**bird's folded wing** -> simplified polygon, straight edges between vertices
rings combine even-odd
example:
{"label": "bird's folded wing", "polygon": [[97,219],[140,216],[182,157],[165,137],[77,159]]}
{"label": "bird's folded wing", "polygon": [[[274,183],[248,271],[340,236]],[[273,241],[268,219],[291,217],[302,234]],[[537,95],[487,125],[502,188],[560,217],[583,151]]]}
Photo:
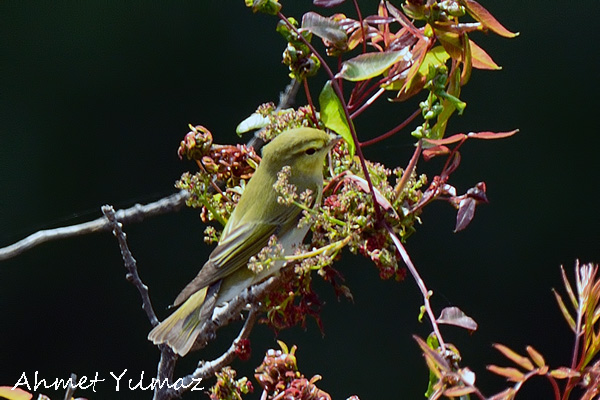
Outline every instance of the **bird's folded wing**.
{"label": "bird's folded wing", "polygon": [[240,268],[246,268],[249,258],[258,253],[262,248],[266,246],[271,235],[276,234],[278,226],[274,224],[252,223],[246,223],[231,231],[227,238],[218,245],[211,254],[208,260],[198,274],[182,291],[177,297],[174,304],[176,306],[182,303],[194,293],[199,290],[231,274]]}
{"label": "bird's folded wing", "polygon": [[279,208],[274,218],[267,222],[244,221],[221,237],[221,241],[211,254],[208,260],[195,278],[183,289],[174,302],[174,306],[181,304],[195,292],[224,278],[241,268],[246,268],[249,258],[255,255],[268,244],[269,238],[273,235],[280,236],[295,228],[302,209],[292,205]]}

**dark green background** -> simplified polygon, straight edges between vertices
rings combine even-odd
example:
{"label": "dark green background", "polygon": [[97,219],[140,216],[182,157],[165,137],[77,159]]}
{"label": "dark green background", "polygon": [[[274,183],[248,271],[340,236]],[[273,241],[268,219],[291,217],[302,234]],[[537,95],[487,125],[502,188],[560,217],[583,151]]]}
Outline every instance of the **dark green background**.
{"label": "dark green background", "polygon": [[[279,64],[284,42],[274,31],[276,18],[253,14],[239,1],[119,2],[44,2],[4,1],[0,3],[0,246],[9,244],[37,230],[96,218],[103,203],[126,207],[136,202],[147,202],[172,192],[175,179],[194,165],[177,159],[176,149],[189,123],[206,125],[221,143],[236,143],[235,126],[262,102],[275,100],[288,81],[286,68]],[[431,290],[435,309],[457,304],[481,324],[473,336],[454,327],[444,328],[445,336],[461,348],[465,364],[478,373],[478,383],[487,395],[504,387],[503,380],[485,371],[485,364],[505,362],[490,346],[499,341],[521,351],[529,343],[542,352],[553,366],[569,364],[572,335],[561,318],[550,289],[561,288],[559,266],[563,263],[570,275],[575,260],[600,261],[598,197],[597,106],[599,56],[595,18],[600,10],[597,0],[573,2],[481,1],[508,28],[522,34],[514,40],[479,33],[471,36],[505,68],[501,71],[475,71],[461,98],[469,104],[463,116],[454,119],[448,132],[521,129],[517,136],[501,141],[470,141],[462,148],[463,162],[451,181],[461,193],[483,179],[487,184],[490,204],[479,208],[475,220],[465,232],[453,234],[455,211],[445,203],[432,204],[422,216],[423,224],[406,245]],[[47,379],[99,374],[98,392],[80,391],[76,394],[93,399],[151,398],[150,392],[115,392],[111,371],[137,381],[144,370],[147,380],[154,375],[159,352],[145,339],[149,328],[136,290],[127,282],[115,238],[107,233],[47,244],[0,264],[0,385],[13,385],[24,371],[31,380],[36,369]],[[354,293],[355,303],[337,302],[330,289],[323,285],[325,337],[311,320],[305,330],[295,328],[278,336],[289,344],[297,343],[300,369],[308,376],[319,373],[325,378],[318,385],[339,400],[356,393],[362,399],[395,398],[421,399],[426,386],[427,370],[411,335],[427,336],[430,326],[416,322],[421,297],[411,278],[402,283],[381,282],[369,261],[345,255],[340,267]],[[165,308],[198,269],[211,249],[202,243],[202,225],[193,209],[124,227],[160,317],[167,315]],[[383,104],[359,119],[360,136],[365,138],[381,134],[414,111],[415,104]],[[412,151],[408,131],[365,151],[368,157],[392,166],[405,165]],[[252,334],[253,358],[247,363],[236,361],[234,367],[249,377],[267,348],[277,347],[273,332],[261,325]],[[179,364],[178,375],[189,372],[200,357],[211,358],[227,347],[234,330],[219,333],[221,340],[206,354],[192,354]],[[285,14],[296,16],[312,7],[310,1],[283,1]],[[545,398],[551,391],[540,378],[521,398]],[[440,160],[419,165],[420,171],[434,174],[440,170]],[[364,2],[363,13],[374,13],[377,2]],[[63,392],[44,391],[54,399],[62,398]]]}

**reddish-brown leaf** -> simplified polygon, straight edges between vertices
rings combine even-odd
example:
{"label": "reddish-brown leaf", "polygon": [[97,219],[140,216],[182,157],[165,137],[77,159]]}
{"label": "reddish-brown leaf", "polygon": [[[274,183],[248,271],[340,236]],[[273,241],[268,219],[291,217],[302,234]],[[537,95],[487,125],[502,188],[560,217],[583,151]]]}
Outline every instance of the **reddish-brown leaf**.
{"label": "reddish-brown leaf", "polygon": [[512,136],[518,132],[519,132],[519,129],[515,129],[515,130],[503,132],[492,132],[488,131],[478,132],[476,133],[472,132],[467,135],[469,138],[486,139],[499,139],[508,137]]}
{"label": "reddish-brown leaf", "polygon": [[577,334],[577,327],[575,321],[561,297],[553,288],[553,292],[557,301],[559,308],[572,331]]}
{"label": "reddish-brown leaf", "polygon": [[572,305],[574,309],[578,309],[579,307],[579,302],[567,277],[563,267],[561,265],[561,275],[566,290]]}
{"label": "reddish-brown leaf", "polygon": [[458,232],[465,229],[469,225],[473,218],[476,208],[477,202],[472,198],[468,197],[461,200],[459,204],[454,232]]}
{"label": "reddish-brown leaf", "polygon": [[313,0],[313,4],[320,7],[329,8],[334,7],[341,4],[345,2],[345,0]]}
{"label": "reddish-brown leaf", "polygon": [[509,388],[505,390],[492,396],[487,398],[487,400],[511,400],[515,398],[516,392],[514,388]]}
{"label": "reddish-brown leaf", "polygon": [[462,56],[463,52],[463,47],[459,38],[459,33],[454,32],[435,30],[436,36],[440,43],[446,51],[453,59],[460,60]]}
{"label": "reddish-brown leaf", "polygon": [[[396,212],[392,205],[377,188],[374,187],[375,196],[379,205],[383,207],[387,211],[391,210],[397,218],[398,217]],[[366,193],[370,193],[368,182],[364,179],[356,175],[350,173],[346,175],[346,179],[348,179],[355,183],[362,191]]]}
{"label": "reddish-brown leaf", "polygon": [[508,347],[497,343],[492,346],[499,351],[506,357],[521,367],[530,371],[534,369],[534,367],[530,359],[517,353]]}
{"label": "reddish-brown leaf", "polygon": [[372,15],[364,18],[364,21],[370,24],[388,24],[393,22],[396,20],[394,19],[395,18],[376,15]]}
{"label": "reddish-brown leaf", "polygon": [[454,154],[452,162],[449,164],[443,172],[446,176],[448,176],[454,172],[458,167],[460,165],[461,159],[460,153],[457,150]]}
{"label": "reddish-brown leaf", "polygon": [[427,342],[426,342],[419,337],[415,335],[412,336],[417,342],[422,351],[425,358],[432,363],[432,365],[436,367],[435,369],[447,372],[451,372],[451,368],[446,359],[443,358],[438,352],[428,346]]}
{"label": "reddish-brown leaf", "polygon": [[468,198],[472,198],[477,201],[478,205],[480,203],[489,203],[486,193],[486,186],[485,182],[478,182],[475,186],[475,187],[468,189],[466,194]]}
{"label": "reddish-brown leaf", "polygon": [[423,139],[427,142],[436,145],[444,145],[456,143],[460,141],[467,139],[467,135],[460,133],[445,138],[439,139]]}
{"label": "reddish-brown leaf", "polygon": [[386,6],[389,12],[396,20],[416,37],[421,38],[425,38],[422,32],[417,28],[415,26],[405,14],[401,11],[395,7],[389,2],[385,2]]}
{"label": "reddish-brown leaf", "polygon": [[428,161],[436,156],[448,154],[450,153],[450,149],[448,147],[441,145],[437,146],[436,146],[423,150],[423,152],[422,153],[425,161]]}
{"label": "reddish-brown leaf", "polygon": [[445,390],[443,393],[446,397],[451,397],[451,398],[464,396],[465,395],[472,393],[476,391],[476,388],[468,386],[463,386],[461,387],[453,387]]}
{"label": "reddish-brown leaf", "polygon": [[560,379],[564,379],[576,377],[580,376],[580,373],[569,368],[565,367],[560,367],[558,368],[550,371],[550,375],[555,378]]}
{"label": "reddish-brown leaf", "polygon": [[469,40],[471,50],[472,66],[477,69],[496,70],[503,69],[498,65],[497,65],[488,53],[471,40]]}
{"label": "reddish-brown leaf", "polygon": [[508,38],[512,38],[518,35],[520,33],[514,33],[505,28],[490,12],[474,0],[464,0],[464,3],[469,14],[476,20],[482,23],[483,26],[489,29],[499,35]]}
{"label": "reddish-brown leaf", "polygon": [[510,381],[517,382],[521,382],[525,379],[525,375],[522,372],[515,368],[509,367],[501,367],[494,365],[488,365],[487,368],[490,371],[498,375],[502,376],[506,378]]}
{"label": "reddish-brown leaf", "polygon": [[413,64],[409,70],[406,77],[405,83],[401,91],[409,92],[412,86],[412,85],[420,80],[420,77],[418,73],[420,67],[424,60],[427,53],[428,45],[428,39],[424,39],[418,41],[413,48],[412,51]]}
{"label": "reddish-brown leaf", "polygon": [[527,346],[526,349],[530,357],[539,368],[546,366],[545,362],[544,357],[536,350],[531,346]]}

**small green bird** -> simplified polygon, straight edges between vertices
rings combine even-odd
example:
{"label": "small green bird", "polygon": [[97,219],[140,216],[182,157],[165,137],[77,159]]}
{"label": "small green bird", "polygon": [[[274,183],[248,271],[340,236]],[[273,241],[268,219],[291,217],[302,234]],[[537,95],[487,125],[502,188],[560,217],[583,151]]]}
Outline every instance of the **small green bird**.
{"label": "small green bird", "polygon": [[310,227],[297,228],[302,209],[294,205],[281,204],[277,201],[278,195],[273,187],[279,172],[287,165],[291,171],[288,182],[296,187],[299,194],[310,188],[316,205],[320,203],[323,186],[323,165],[327,153],[340,139],[321,130],[303,127],[284,131],[263,148],[261,163],[245,187],[239,202],[225,226],[217,247],[211,253],[208,260],[195,278],[183,289],[174,302],[174,306],[180,306],[175,312],[151,331],[147,338],[155,344],[167,343],[178,355],[184,356],[192,349],[205,321],[211,318],[215,307],[233,299],[245,289],[277,273],[285,262],[278,262],[256,274],[247,268],[248,260],[266,246],[271,236],[275,235],[288,256],[303,240]]}

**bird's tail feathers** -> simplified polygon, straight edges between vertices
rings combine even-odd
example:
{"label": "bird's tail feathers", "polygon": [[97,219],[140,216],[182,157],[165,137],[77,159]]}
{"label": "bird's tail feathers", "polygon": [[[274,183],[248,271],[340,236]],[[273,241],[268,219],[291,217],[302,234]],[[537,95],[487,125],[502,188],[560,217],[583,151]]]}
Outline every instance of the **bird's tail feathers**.
{"label": "bird's tail feathers", "polygon": [[157,345],[163,343],[169,344],[173,351],[181,356],[185,356],[190,350],[194,344],[201,330],[203,320],[202,316],[206,313],[204,305],[208,288],[203,288],[192,295],[171,315],[152,330],[148,335],[148,339]]}

